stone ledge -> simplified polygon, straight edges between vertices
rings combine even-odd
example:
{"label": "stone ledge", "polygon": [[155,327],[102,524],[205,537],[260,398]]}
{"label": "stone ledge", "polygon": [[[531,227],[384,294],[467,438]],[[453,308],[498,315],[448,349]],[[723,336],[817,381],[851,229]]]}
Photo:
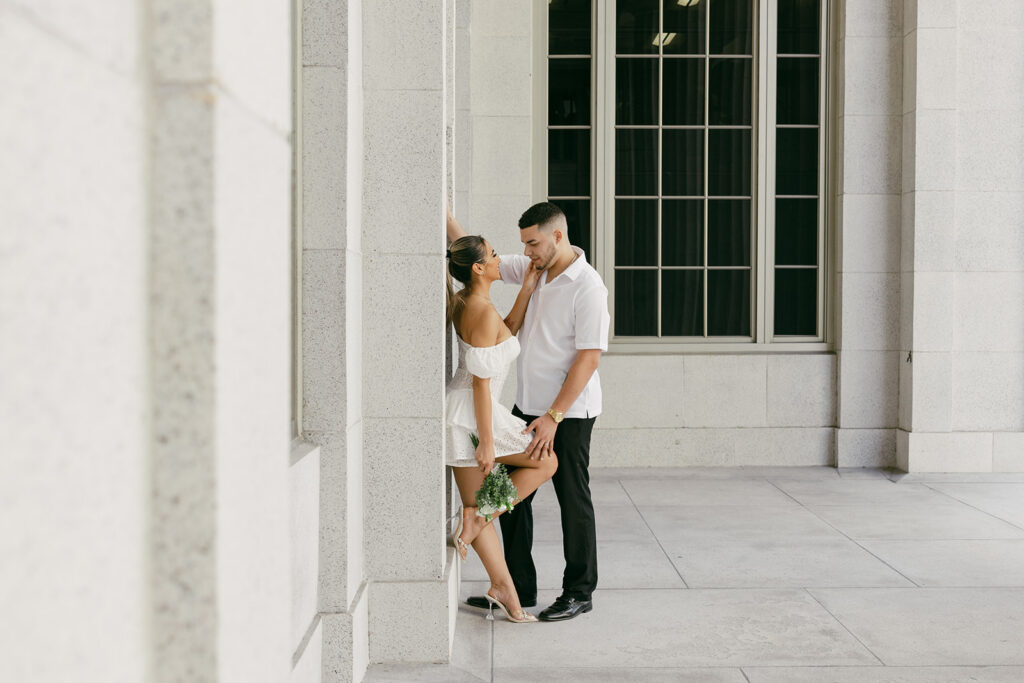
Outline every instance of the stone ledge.
{"label": "stone ledge", "polygon": [[673,467],[690,466],[809,465],[822,466],[835,464],[835,428],[783,428],[762,427],[758,428],[662,428],[640,429],[596,429],[592,434],[591,467]]}

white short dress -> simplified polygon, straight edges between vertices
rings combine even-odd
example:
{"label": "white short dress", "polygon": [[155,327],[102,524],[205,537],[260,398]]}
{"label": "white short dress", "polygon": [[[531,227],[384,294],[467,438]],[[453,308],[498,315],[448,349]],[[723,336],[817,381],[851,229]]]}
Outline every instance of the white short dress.
{"label": "white short dress", "polygon": [[458,337],[459,351],[458,366],[446,389],[447,449],[447,464],[454,467],[476,467],[475,450],[470,434],[478,436],[473,397],[472,380],[474,376],[490,379],[493,432],[496,458],[524,452],[533,436],[522,433],[527,424],[521,419],[516,417],[498,401],[510,368],[520,352],[520,345],[516,336],[512,336],[492,347],[473,347]]}

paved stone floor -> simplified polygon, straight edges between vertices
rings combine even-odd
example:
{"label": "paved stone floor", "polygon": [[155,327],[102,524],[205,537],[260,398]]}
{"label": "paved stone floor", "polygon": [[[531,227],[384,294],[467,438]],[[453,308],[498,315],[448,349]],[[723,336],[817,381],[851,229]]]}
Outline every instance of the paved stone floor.
{"label": "paved stone floor", "polygon": [[[372,666],[366,681],[578,681],[839,682],[861,683],[894,682],[1024,681],[1024,475],[913,475],[875,470],[838,470],[831,468],[593,469],[592,487],[596,509],[600,582],[593,612],[566,623],[512,624],[499,617],[487,622],[482,611],[461,605],[451,665]],[[537,495],[535,556],[542,588],[537,612],[558,596],[563,565],[557,503],[549,483]],[[488,585],[482,567],[474,557],[464,566],[461,595],[481,594]]]}

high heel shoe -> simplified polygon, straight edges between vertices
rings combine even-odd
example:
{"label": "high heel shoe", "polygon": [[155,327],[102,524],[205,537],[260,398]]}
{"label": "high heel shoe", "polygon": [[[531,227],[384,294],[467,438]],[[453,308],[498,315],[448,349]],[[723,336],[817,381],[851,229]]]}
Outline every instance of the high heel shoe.
{"label": "high heel shoe", "polygon": [[460,538],[464,525],[464,512],[462,508],[459,509],[459,523],[452,537],[453,543],[463,563],[467,560],[469,546]]}
{"label": "high heel shoe", "polygon": [[538,622],[537,618],[524,610],[520,609],[517,615],[513,615],[505,605],[500,601],[492,596],[488,593],[485,594],[489,604],[489,610],[486,619],[494,621],[493,612],[494,605],[497,605],[504,613],[507,619],[514,623],[529,623]]}

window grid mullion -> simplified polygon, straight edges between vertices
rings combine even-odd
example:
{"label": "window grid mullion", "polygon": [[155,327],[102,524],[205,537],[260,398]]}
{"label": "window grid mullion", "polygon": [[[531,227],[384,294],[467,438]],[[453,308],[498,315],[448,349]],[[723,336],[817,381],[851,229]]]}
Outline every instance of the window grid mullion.
{"label": "window grid mullion", "polygon": [[[618,199],[641,199],[637,197],[614,195],[615,131],[624,127],[614,123],[616,56],[657,59],[657,126],[627,126],[636,129],[657,129],[657,196],[641,198],[657,200],[656,265],[650,268],[657,271],[657,329],[654,341],[671,340],[663,335],[664,270],[701,270],[703,277],[703,342],[715,342],[709,335],[709,272],[720,268],[709,267],[710,132],[720,127],[710,125],[710,58],[710,18],[705,4],[705,50],[698,55],[666,55],[660,40],[657,55],[615,55],[616,3],[594,3],[594,31],[606,34],[600,39],[595,35],[591,55],[551,55],[551,59],[591,58],[596,69],[598,59],[603,62],[592,82],[592,99],[595,107],[604,109],[606,124],[594,118],[589,126],[578,127],[591,130],[591,197],[558,197],[562,199],[590,199],[592,231],[595,247],[598,239],[606,252],[602,260],[614,272],[618,269],[614,260],[614,208]],[[752,244],[758,248],[747,269],[763,275],[751,280],[754,299],[752,341],[770,344],[775,340],[772,331],[773,304],[772,297],[775,262],[773,245],[775,212],[773,139],[778,128],[818,128],[819,186],[816,195],[776,196],[819,200],[818,260],[815,266],[777,266],[781,269],[817,269],[820,276],[827,270],[828,249],[822,216],[826,211],[822,199],[826,194],[826,141],[823,136],[828,99],[824,81],[828,66],[822,60],[818,71],[820,100],[818,124],[776,124],[773,114],[775,93],[775,74],[764,73],[776,67],[778,57],[816,57],[812,55],[774,54],[775,42],[769,34],[777,29],[774,0],[763,0],[755,4],[755,50],[748,56],[755,66],[753,84],[755,123],[751,126],[721,126],[751,130],[756,151],[759,138],[764,143],[763,151],[754,155],[754,179],[749,198],[753,209]],[[703,131],[703,194],[691,198],[703,200],[703,264],[698,267],[669,267],[663,265],[664,209],[664,131],[687,128]],[[665,59],[704,59],[703,126],[667,126],[664,121]],[[819,298],[818,339],[808,338],[800,341],[820,341],[827,333],[823,288],[831,286],[819,277],[817,292]],[[827,28],[819,31],[819,61],[825,57]],[[659,2],[659,34],[664,34],[666,14],[664,4]],[[827,23],[828,2],[821,1],[821,22]],[[600,153],[598,147],[611,147]],[[599,157],[607,163],[596,163]]]}
{"label": "window grid mullion", "polygon": [[658,338],[662,338],[662,278],[661,266],[662,262],[661,246],[662,238],[662,226],[663,210],[662,205],[663,185],[662,181],[663,163],[663,107],[664,85],[663,79],[664,63],[664,41],[659,37],[664,35],[664,4],[659,2],[658,78],[657,85],[658,92],[657,119],[658,123],[657,146],[657,193],[658,197],[656,205],[656,264],[658,268],[656,275],[656,318],[657,322],[656,333]]}
{"label": "window grid mullion", "polygon": [[702,291],[703,325],[702,332],[705,339],[709,336],[708,322],[709,316],[709,229],[708,225],[709,217],[708,197],[709,193],[709,138],[710,130],[709,126],[710,54],[710,29],[711,7],[706,5],[705,14],[704,84],[703,103],[704,107],[703,162],[703,176],[702,180],[703,188],[703,267],[702,274],[703,284]]}

